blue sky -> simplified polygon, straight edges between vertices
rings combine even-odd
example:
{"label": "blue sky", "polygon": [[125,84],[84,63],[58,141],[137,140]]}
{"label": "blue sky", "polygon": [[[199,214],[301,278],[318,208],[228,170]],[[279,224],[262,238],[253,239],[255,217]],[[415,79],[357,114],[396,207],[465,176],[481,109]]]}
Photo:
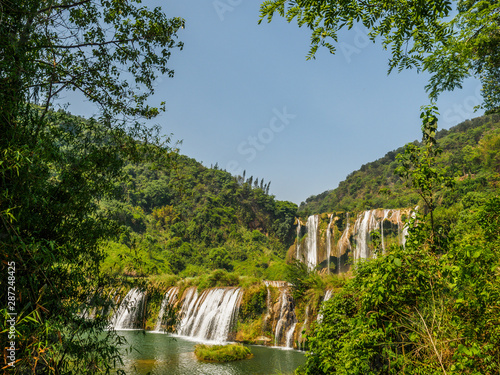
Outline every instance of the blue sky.
{"label": "blue sky", "polygon": [[[298,204],[308,197],[336,187],[350,172],[400,146],[420,138],[419,107],[429,103],[424,88],[428,77],[411,70],[387,76],[387,61],[389,54],[377,43],[368,42],[362,27],[342,33],[336,56],[324,50],[318,52],[316,60],[305,61],[309,46],[309,31],[277,18],[271,23],[258,24],[260,2],[245,0],[213,0],[149,1],[142,3],[149,6],[161,6],[168,16],[180,16],[186,20],[186,28],[178,34],[185,45],[184,51],[174,51],[169,65],[176,71],[173,79],[166,77],[159,80],[152,104],[165,100],[167,111],[154,120],[166,134],[172,133],[175,140],[182,140],[181,152],[209,166],[216,163],[234,174],[246,170],[246,175],[272,182],[270,192],[281,200],[289,200]],[[442,95],[438,103],[441,114],[440,128],[448,128],[466,119],[478,116],[472,108],[480,102],[479,83],[471,80],[460,90]],[[85,112],[83,102],[69,108],[76,113]]]}

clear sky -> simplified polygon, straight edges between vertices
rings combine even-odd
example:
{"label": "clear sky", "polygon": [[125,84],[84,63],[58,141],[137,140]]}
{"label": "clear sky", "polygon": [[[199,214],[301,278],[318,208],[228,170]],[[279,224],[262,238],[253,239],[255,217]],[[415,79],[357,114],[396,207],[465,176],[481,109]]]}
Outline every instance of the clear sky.
{"label": "clear sky", "polygon": [[[270,192],[281,200],[289,200],[298,204],[308,197],[336,187],[349,173],[397,148],[420,137],[419,107],[429,103],[424,88],[428,77],[413,70],[387,75],[387,60],[389,55],[378,42],[372,44],[361,27],[341,34],[336,56],[320,49],[315,60],[306,61],[309,44],[309,32],[279,18],[270,23],[258,24],[260,2],[247,0],[203,0],[161,1],[145,0],[144,5],[161,6],[168,16],[180,16],[186,20],[186,28],[178,34],[185,45],[184,51],[174,50],[169,64],[175,71],[174,79],[166,77],[159,80],[152,104],[165,100],[168,111],[154,120],[166,134],[172,133],[175,140],[182,140],[181,152],[209,166],[215,163],[236,175],[246,169],[246,176],[253,176],[271,183]],[[448,128],[464,120],[478,116],[472,108],[480,102],[479,82],[471,80],[460,90],[443,95],[438,102],[441,115],[439,128]],[[83,114],[85,103],[70,106],[73,112]]]}

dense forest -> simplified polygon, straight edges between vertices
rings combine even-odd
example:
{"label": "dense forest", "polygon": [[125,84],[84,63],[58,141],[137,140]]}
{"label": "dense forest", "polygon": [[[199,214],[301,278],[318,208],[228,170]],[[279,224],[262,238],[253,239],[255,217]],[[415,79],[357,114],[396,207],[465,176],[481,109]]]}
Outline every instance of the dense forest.
{"label": "dense forest", "polygon": [[173,153],[169,157],[168,168],[155,167],[153,163],[129,164],[123,168],[127,177],[125,182],[116,185],[116,190],[121,193],[122,199],[106,200],[101,203],[101,208],[117,221],[123,230],[118,240],[109,242],[106,246],[107,257],[103,268],[115,273],[137,276],[161,274],[177,274],[181,277],[198,276],[212,269],[223,269],[264,278],[279,279],[283,277],[284,255],[294,239],[295,233],[293,227],[297,206],[290,202],[279,201],[268,193],[270,184],[256,178],[241,176],[235,177],[217,167],[208,168],[185,156]]}

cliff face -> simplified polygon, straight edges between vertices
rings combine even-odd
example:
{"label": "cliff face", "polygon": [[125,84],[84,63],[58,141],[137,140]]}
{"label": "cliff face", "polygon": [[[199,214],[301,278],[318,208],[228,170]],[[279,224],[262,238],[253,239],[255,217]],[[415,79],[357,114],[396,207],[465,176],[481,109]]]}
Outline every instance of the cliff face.
{"label": "cliff face", "polygon": [[411,209],[376,209],[357,213],[341,212],[335,212],[309,216],[306,220],[296,218],[296,240],[289,250],[289,259],[297,259],[307,264],[310,269],[317,268],[328,273],[340,273],[348,271],[350,267],[349,260],[350,255],[354,260],[373,258],[377,250],[372,242],[371,232],[378,231],[380,236],[379,250],[383,252],[389,246],[394,243],[404,245],[406,235],[405,220],[410,213]]}

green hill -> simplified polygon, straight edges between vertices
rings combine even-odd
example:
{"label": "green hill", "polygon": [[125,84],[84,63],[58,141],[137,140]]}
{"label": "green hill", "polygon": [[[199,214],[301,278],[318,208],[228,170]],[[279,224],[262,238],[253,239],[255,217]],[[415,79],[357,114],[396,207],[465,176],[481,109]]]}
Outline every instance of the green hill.
{"label": "green hill", "polygon": [[122,227],[122,234],[119,240],[106,244],[107,256],[104,267],[109,271],[131,275],[178,274],[182,277],[201,275],[212,269],[223,269],[253,276],[272,278],[283,276],[284,256],[294,237],[293,224],[297,208],[296,204],[276,200],[274,196],[268,194],[269,184],[251,177],[245,180],[241,177],[237,178],[217,167],[207,168],[193,159],[172,153],[169,165],[163,168],[155,167],[151,164],[128,165],[124,168],[129,177],[128,182],[116,186],[124,199],[102,202],[102,208],[117,220]]}
{"label": "green hill", "polygon": [[[436,137],[443,152],[439,158],[440,165],[447,167],[448,175],[456,178],[458,183],[456,189],[463,194],[469,191],[482,190],[489,190],[497,188],[500,180],[500,115],[496,114],[468,120],[447,130],[442,130],[437,133]],[[419,202],[419,197],[413,190],[409,189],[395,172],[398,165],[396,155],[405,151],[403,146],[396,150],[389,152],[383,157],[373,162],[363,165],[360,169],[349,174],[344,181],[340,182],[338,187],[308,198],[299,206],[299,215],[304,216],[315,213],[331,212],[336,210],[357,211],[378,208],[394,208],[416,206]]]}

